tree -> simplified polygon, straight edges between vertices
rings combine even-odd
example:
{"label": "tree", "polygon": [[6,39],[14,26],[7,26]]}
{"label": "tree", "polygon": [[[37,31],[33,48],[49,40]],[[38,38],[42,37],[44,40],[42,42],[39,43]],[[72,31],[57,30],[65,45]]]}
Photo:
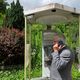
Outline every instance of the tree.
{"label": "tree", "polygon": [[[15,5],[14,0],[11,4],[11,8],[9,9],[7,9],[6,14],[5,21],[6,19],[5,23],[5,26],[8,27],[13,28],[11,27],[18,29],[23,30],[24,26],[24,19],[23,8],[20,4],[19,0],[17,0],[16,4]],[[6,26],[6,24],[7,24],[7,25]]]}
{"label": "tree", "polygon": [[8,4],[9,3],[5,2],[7,0],[0,0],[0,11],[1,13],[5,13],[6,7]]}
{"label": "tree", "polygon": [[14,28],[18,28],[22,30],[24,27],[24,20],[23,7],[20,5],[19,0],[17,0],[15,7],[13,9],[15,8],[15,11],[14,9],[15,14],[13,18],[14,20],[13,24]]}
{"label": "tree", "polygon": [[6,26],[13,27],[14,25],[15,17],[14,19],[15,15],[15,5],[14,0],[11,4],[11,9],[9,10],[10,9],[6,10],[9,12],[7,12],[8,18],[8,25]]}

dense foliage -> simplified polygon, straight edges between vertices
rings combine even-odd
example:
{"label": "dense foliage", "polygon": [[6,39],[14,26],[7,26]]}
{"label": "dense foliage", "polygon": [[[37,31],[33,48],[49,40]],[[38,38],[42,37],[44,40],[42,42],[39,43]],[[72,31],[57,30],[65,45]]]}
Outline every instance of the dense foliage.
{"label": "dense foliage", "polygon": [[4,70],[0,70],[0,80],[24,80],[24,69],[19,69],[17,65],[15,69],[14,66],[12,69]]}
{"label": "dense foliage", "polygon": [[6,6],[9,4],[5,1],[7,0],[0,0],[0,13],[5,13],[6,9]]}
{"label": "dense foliage", "polygon": [[22,30],[24,29],[24,19],[23,8],[20,4],[19,0],[17,0],[17,1],[15,5],[14,0],[11,4],[11,8],[8,8],[6,11],[5,19],[3,25],[7,27],[8,27],[12,28],[10,27],[16,28]]}
{"label": "dense foliage", "polygon": [[80,80],[80,73],[77,68],[76,65],[73,65],[72,70],[72,76],[73,80]]}
{"label": "dense foliage", "polygon": [[[41,55],[42,51],[42,26],[40,25],[35,25],[37,24],[33,25],[32,29],[31,33],[32,31],[31,35],[32,33],[31,37],[32,49],[32,56],[31,60],[32,58],[31,62],[32,64],[31,65],[32,69],[36,68],[37,66],[37,68],[41,67],[42,63],[42,58],[41,57],[42,53]],[[37,63],[37,61],[38,61],[38,62]],[[35,63],[34,64],[34,62],[35,62]]]}
{"label": "dense foliage", "polygon": [[63,23],[61,24],[62,23],[56,24],[53,26],[53,29],[59,33],[59,34],[63,34],[64,35],[66,39],[64,40],[66,40],[66,44],[72,49],[74,49],[80,45],[78,45],[79,43],[79,32],[78,28],[79,30],[79,25],[77,20],[74,20],[74,21],[66,23],[66,24]]}
{"label": "dense foliage", "polygon": [[0,27],[1,29],[3,22],[3,18],[4,16],[1,12],[0,15]]}
{"label": "dense foliage", "polygon": [[17,64],[15,65],[20,64],[22,63],[23,65],[24,59],[24,32],[16,29],[11,28],[13,29],[5,28],[1,28],[0,31],[0,65],[13,65]]}

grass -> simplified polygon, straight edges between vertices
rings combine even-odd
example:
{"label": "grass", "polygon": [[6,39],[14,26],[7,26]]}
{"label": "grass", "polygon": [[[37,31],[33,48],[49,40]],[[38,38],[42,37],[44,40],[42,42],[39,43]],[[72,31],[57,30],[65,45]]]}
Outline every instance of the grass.
{"label": "grass", "polygon": [[[36,68],[30,71],[32,72],[30,74],[31,78],[41,77],[42,75],[42,69],[40,68]],[[27,79],[29,76],[29,72],[27,68],[26,72],[27,70],[26,75],[27,73]]]}
{"label": "grass", "polygon": [[[73,65],[72,68],[72,77],[73,79],[71,80],[80,80],[80,73],[75,65]],[[42,69],[41,68],[37,69],[39,68],[34,68],[36,69],[32,70],[30,74],[31,78],[41,77],[42,75]],[[27,79],[29,75],[28,76],[29,73],[27,68]]]}
{"label": "grass", "polygon": [[0,80],[24,80],[24,69],[17,69],[19,68],[15,69],[5,70],[0,70]]}
{"label": "grass", "polygon": [[72,70],[72,76],[73,80],[80,80],[80,73],[75,65],[73,65]]}
{"label": "grass", "polygon": [[42,72],[41,68],[37,69],[37,68],[33,70],[32,69],[31,75],[34,79],[36,75],[36,77],[41,77],[42,76]]}

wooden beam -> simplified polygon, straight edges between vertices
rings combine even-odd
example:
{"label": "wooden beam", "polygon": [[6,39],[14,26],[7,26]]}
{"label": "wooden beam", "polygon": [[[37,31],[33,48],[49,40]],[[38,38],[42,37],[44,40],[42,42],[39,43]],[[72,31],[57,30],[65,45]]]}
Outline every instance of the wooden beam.
{"label": "wooden beam", "polygon": [[25,49],[24,53],[25,51],[24,56],[24,80],[26,80],[27,75],[26,74],[26,59],[27,49],[26,51],[27,47],[27,36],[26,38],[27,34],[27,19],[25,15],[25,48],[23,49]]}
{"label": "wooden beam", "polygon": [[29,35],[28,33],[29,37],[29,43],[30,45],[29,50],[29,54],[28,52],[29,56],[29,80],[31,80],[31,24],[29,27]]}

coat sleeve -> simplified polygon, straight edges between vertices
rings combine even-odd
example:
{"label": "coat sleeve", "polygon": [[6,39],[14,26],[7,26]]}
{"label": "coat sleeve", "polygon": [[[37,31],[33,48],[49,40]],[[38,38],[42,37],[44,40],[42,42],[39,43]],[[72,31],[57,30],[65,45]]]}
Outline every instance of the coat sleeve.
{"label": "coat sleeve", "polygon": [[71,58],[71,52],[69,50],[66,50],[62,51],[62,52],[59,56],[59,53],[57,52],[53,52],[52,55],[52,63],[56,63],[55,64],[58,70],[61,69],[62,69],[70,62]]}

